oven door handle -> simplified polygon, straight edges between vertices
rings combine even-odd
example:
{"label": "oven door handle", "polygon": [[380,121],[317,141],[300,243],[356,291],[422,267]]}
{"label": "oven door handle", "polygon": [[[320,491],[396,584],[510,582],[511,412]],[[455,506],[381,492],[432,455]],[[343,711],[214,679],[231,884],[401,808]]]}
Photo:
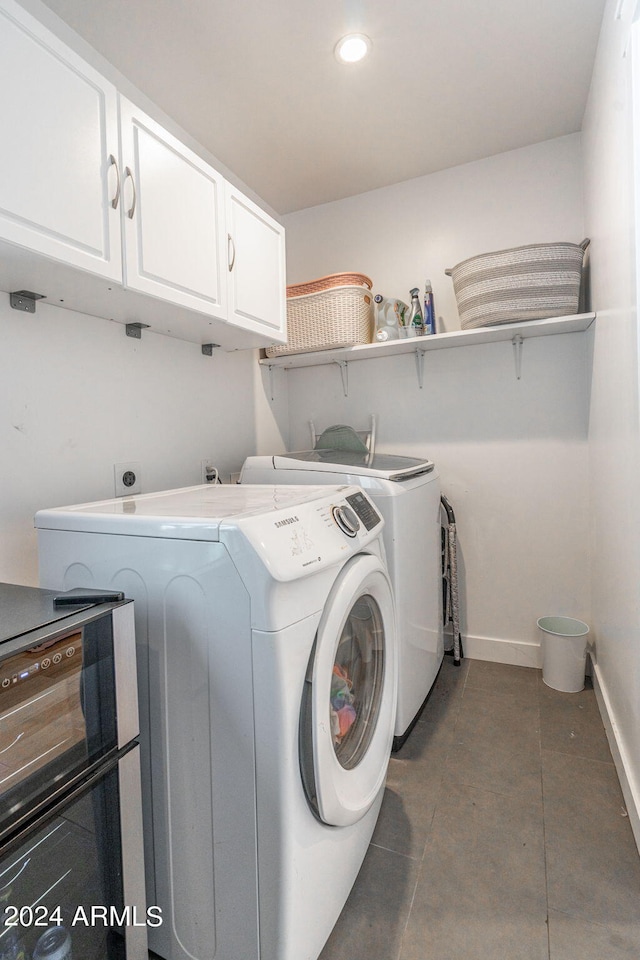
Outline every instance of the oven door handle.
{"label": "oven door handle", "polygon": [[0,830],[0,858],[22,844],[27,836],[35,829],[45,825],[56,817],[71,803],[93,787],[107,774],[115,768],[128,753],[137,749],[135,756],[139,757],[139,743],[135,740],[123,750],[102,760],[88,771],[84,770],[81,776],[73,781],[71,785],[67,782],[58,792],[50,794],[47,798],[27,809],[24,813],[12,821],[11,825]]}

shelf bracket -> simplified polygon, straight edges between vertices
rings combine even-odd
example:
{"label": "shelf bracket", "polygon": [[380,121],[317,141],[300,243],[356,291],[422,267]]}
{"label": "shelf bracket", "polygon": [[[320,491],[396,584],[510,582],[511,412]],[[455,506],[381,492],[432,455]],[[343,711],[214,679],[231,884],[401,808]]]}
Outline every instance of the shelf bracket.
{"label": "shelf bracket", "polygon": [[41,295],[27,290],[21,290],[10,293],[10,306],[14,309],[34,314],[36,311],[36,301],[46,298],[45,295]]}
{"label": "shelf bracket", "polygon": [[334,360],[333,362],[337,364],[340,368],[341,377],[342,381],[343,393],[345,397],[348,397],[348,362],[344,360]]}
{"label": "shelf bracket", "polygon": [[415,355],[416,369],[419,387],[421,389],[423,389],[424,375],[424,371],[425,351],[421,349],[416,349]]}
{"label": "shelf bracket", "polygon": [[145,324],[140,322],[134,322],[130,323],[127,323],[125,328],[126,330],[126,336],[137,339],[141,339],[142,334],[141,333],[142,329],[145,329],[149,327],[149,324]]}
{"label": "shelf bracket", "polygon": [[514,353],[514,357],[516,377],[519,381],[521,378],[522,356],[523,337],[519,334],[516,334],[512,339],[512,344]]}
{"label": "shelf bracket", "polygon": [[219,347],[219,345],[214,343],[205,343],[201,345],[201,349],[202,355],[210,357],[214,356],[213,355],[213,350]]}
{"label": "shelf bracket", "polygon": [[269,380],[269,388],[270,398],[273,403],[275,397],[274,380],[274,368],[272,364],[269,364],[268,368]]}

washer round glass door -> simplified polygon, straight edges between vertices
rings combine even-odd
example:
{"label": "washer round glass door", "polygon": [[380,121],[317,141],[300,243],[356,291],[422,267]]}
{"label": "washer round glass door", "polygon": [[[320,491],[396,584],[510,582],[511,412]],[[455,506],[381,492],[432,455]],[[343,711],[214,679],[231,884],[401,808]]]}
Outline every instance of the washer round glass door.
{"label": "washer round glass door", "polygon": [[392,743],[396,701],[396,642],[393,598],[388,577],[380,558],[372,555],[360,555],[348,561],[330,592],[318,629],[307,672],[301,714],[300,745],[302,779],[308,799],[316,815],[326,824],[343,826],[358,822],[373,804],[384,784]]}

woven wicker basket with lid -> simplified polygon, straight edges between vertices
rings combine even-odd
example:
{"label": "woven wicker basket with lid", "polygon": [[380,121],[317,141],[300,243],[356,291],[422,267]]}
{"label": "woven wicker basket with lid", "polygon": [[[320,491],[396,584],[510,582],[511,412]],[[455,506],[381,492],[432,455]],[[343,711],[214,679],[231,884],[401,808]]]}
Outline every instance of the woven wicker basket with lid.
{"label": "woven wicker basket with lid", "polygon": [[373,330],[373,299],[371,295],[372,281],[366,275],[358,273],[340,273],[329,275],[309,282],[287,286],[287,323],[288,339],[286,344],[268,347],[265,351],[267,357],[276,357],[284,355],[348,346],[370,342]]}

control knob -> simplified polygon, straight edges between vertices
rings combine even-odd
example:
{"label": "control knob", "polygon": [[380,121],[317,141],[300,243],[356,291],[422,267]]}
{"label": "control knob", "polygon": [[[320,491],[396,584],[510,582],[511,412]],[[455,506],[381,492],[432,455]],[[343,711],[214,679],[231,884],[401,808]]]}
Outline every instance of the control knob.
{"label": "control knob", "polygon": [[343,533],[351,538],[355,537],[360,526],[360,523],[356,514],[350,507],[344,505],[340,506],[335,506],[331,509],[334,520]]}

